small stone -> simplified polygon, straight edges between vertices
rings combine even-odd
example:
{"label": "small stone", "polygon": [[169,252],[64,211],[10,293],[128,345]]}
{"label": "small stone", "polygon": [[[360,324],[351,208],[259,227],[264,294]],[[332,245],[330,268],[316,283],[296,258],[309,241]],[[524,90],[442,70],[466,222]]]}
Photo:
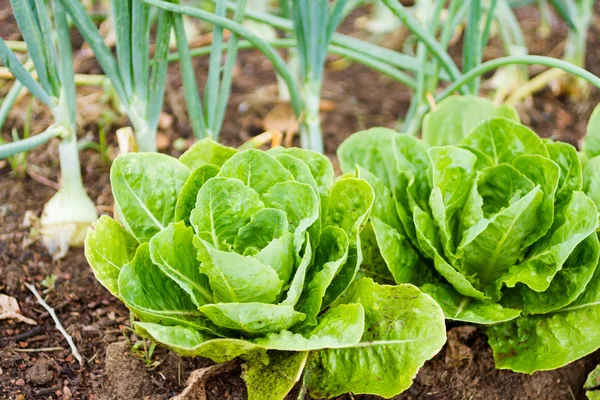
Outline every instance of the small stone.
{"label": "small stone", "polygon": [[117,338],[114,334],[110,333],[107,333],[103,338],[104,341],[108,343],[112,343],[116,341],[117,339]]}
{"label": "small stone", "polygon": [[64,400],[68,400],[72,398],[72,393],[68,386],[64,386],[62,390],[63,394],[63,398]]}
{"label": "small stone", "polygon": [[49,367],[49,364],[47,360],[41,358],[31,367],[27,370],[26,375],[27,380],[32,383],[39,386],[45,385],[52,381],[54,376],[52,372]]}
{"label": "small stone", "polygon": [[20,378],[16,380],[15,385],[20,386],[24,386],[25,384],[25,383],[24,379]]}

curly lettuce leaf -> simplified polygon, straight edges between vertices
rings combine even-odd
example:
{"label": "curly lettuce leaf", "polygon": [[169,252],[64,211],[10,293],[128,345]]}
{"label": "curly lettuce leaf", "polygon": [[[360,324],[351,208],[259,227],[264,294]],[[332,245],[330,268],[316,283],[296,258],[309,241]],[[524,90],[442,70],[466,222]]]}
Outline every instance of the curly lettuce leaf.
{"label": "curly lettuce leaf", "polygon": [[176,204],[179,193],[191,173],[188,167],[179,161],[163,154],[147,153],[128,153],[117,158],[113,163],[110,174],[112,190],[115,200],[115,206],[119,215],[119,221],[123,223],[128,231],[141,243],[150,241],[151,237],[175,220]]}
{"label": "curly lettuce leaf", "polygon": [[220,144],[209,138],[205,138],[197,141],[183,154],[179,157],[179,161],[186,165],[190,170],[195,170],[204,165],[213,165],[220,168],[227,160],[237,153],[237,150]]}
{"label": "curly lettuce leaf", "polygon": [[301,378],[306,362],[308,356],[308,352],[275,352],[269,356],[269,364],[257,363],[245,363],[242,367],[242,377],[246,385],[248,393],[248,400],[283,400],[294,386]]}
{"label": "curly lettuce leaf", "polygon": [[388,286],[378,284],[366,278],[355,282],[339,300],[340,304],[361,304],[365,312],[365,329],[360,342],[353,346],[337,349],[328,349],[311,352],[308,359],[306,380],[310,396],[317,398],[329,398],[349,392],[360,394],[365,393],[391,397],[408,388],[420,367],[440,350],[446,339],[443,313],[434,300],[411,285]]}
{"label": "curly lettuce leaf", "polygon": [[85,241],[85,255],[94,273],[97,280],[115,296],[119,298],[118,281],[118,277],[122,267],[133,260],[138,244],[134,237],[129,234],[118,222],[107,216],[101,216],[89,229]]}
{"label": "curly lettuce leaf", "polygon": [[357,165],[362,167],[368,170],[383,182],[388,188],[393,188],[397,173],[393,143],[395,138],[401,135],[397,132],[386,128],[374,128],[368,130],[355,133],[340,145],[337,151],[341,169],[343,173],[353,173]]}
{"label": "curly lettuce leaf", "polygon": [[256,213],[265,206],[256,192],[236,179],[215,177],[204,184],[198,193],[195,208],[191,211],[190,221],[197,235],[217,249],[227,249],[232,246],[240,228],[247,224]]}
{"label": "curly lettuce leaf", "polygon": [[190,297],[176,282],[166,277],[158,266],[151,261],[149,243],[144,243],[138,247],[134,259],[122,268],[118,280],[118,288],[121,299],[140,321],[157,323],[165,325],[180,325],[205,331],[206,327],[203,317]]}
{"label": "curly lettuce leaf", "polygon": [[[597,177],[600,176],[600,157],[593,157],[587,164],[584,169],[583,174],[583,189],[587,196],[590,197],[600,211],[600,179]],[[600,229],[600,216],[599,214],[598,229]]]}
{"label": "curly lettuce leaf", "polygon": [[503,117],[512,121],[519,122],[519,117],[514,107],[507,105],[496,106],[490,100],[474,96],[452,96],[438,103],[435,110],[427,114],[423,120],[422,134],[423,140],[433,146],[456,145],[481,122],[493,117]]}
{"label": "curly lettuce leaf", "polygon": [[175,217],[175,221],[183,221],[188,225],[190,225],[190,219],[191,211],[195,208],[197,194],[201,187],[210,179],[217,175],[219,171],[219,168],[211,164],[207,164],[199,167],[194,170],[184,184],[178,196],[176,204]]}
{"label": "curly lettuce leaf", "polygon": [[250,149],[245,151],[237,153],[223,164],[217,176],[219,177],[237,179],[260,195],[267,192],[274,184],[293,180],[293,175],[278,162],[275,158],[264,152],[256,149]]}
{"label": "curly lettuce leaf", "polygon": [[186,291],[194,302],[197,307],[214,300],[208,283],[207,277],[200,272],[200,263],[197,259],[197,251],[193,243],[194,233],[192,227],[186,227],[183,222],[170,224],[154,236],[149,243],[150,256],[153,263],[160,268],[164,274],[178,284],[182,289]]}
{"label": "curly lettuce leaf", "polygon": [[482,301],[471,297],[463,296],[452,286],[444,283],[428,283],[422,286],[422,290],[429,295],[439,304],[443,311],[446,319],[484,325],[490,325],[510,321],[520,316],[522,310],[504,307],[500,304],[489,301]]}
{"label": "curly lettuce leaf", "polygon": [[250,334],[263,334],[271,332],[279,332],[289,328],[305,319],[305,315],[294,310],[293,306],[261,303],[257,302],[251,303],[223,303],[207,304],[198,309],[211,320],[216,325],[220,327]]}
{"label": "curly lettuce leaf", "polygon": [[600,348],[600,283],[600,268],[596,267],[593,277],[582,294],[574,302],[563,308],[550,313],[544,314],[525,316],[506,323],[491,327],[486,331],[493,351],[497,369],[510,369],[517,372],[530,373],[542,370],[549,370],[559,368]]}
{"label": "curly lettuce leaf", "polygon": [[184,326],[167,326],[158,323],[140,322],[135,322],[135,328],[144,336],[149,337],[182,355],[188,357],[202,357],[210,359],[217,363],[223,363],[239,357],[257,363],[269,364],[269,359],[266,349],[247,340],[232,338],[215,338]]}
{"label": "curly lettuce leaf", "polygon": [[561,207],[557,212],[556,219],[552,228],[546,236],[535,243],[528,252],[528,256],[524,261],[509,268],[504,277],[500,278],[500,282],[510,288],[514,287],[519,282],[537,292],[542,292],[548,289],[556,275],[563,267],[563,265],[582,241],[595,232],[597,224],[597,210],[591,199],[581,192],[573,192],[570,202]]}
{"label": "curly lettuce leaf", "polygon": [[600,104],[594,110],[588,122],[587,128],[587,132],[583,142],[583,147],[582,151],[590,159],[600,155]]}
{"label": "curly lettuce leaf", "polygon": [[482,162],[488,165],[497,165],[503,163],[511,163],[517,156],[528,154],[532,155],[536,154],[548,157],[548,152],[542,140],[531,130],[525,126],[520,124],[518,119],[509,119],[501,117],[494,117],[490,118],[482,118],[480,123],[476,124],[473,128],[459,143],[466,148],[475,152]]}

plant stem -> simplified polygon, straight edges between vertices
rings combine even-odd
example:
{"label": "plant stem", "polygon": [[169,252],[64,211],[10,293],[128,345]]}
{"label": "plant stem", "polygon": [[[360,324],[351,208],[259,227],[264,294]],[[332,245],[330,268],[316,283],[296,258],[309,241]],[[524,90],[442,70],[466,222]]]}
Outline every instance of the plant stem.
{"label": "plant stem", "polygon": [[[74,77],[76,86],[103,86],[107,83],[110,83],[110,81],[105,75],[97,74],[76,74]],[[14,75],[13,75],[9,69],[4,67],[0,67],[0,79],[15,79]],[[31,73],[32,77],[37,80],[37,73]]]}
{"label": "plant stem", "polygon": [[47,142],[52,139],[66,134],[65,127],[53,125],[41,133],[15,142],[5,144],[0,146],[0,160],[22,152],[28,151]]}
{"label": "plant stem", "polygon": [[[212,133],[212,138],[217,140],[217,134],[214,130],[217,105],[219,95],[221,62],[223,38],[223,28],[215,24],[212,31],[212,37],[211,50],[209,58],[209,66],[207,82],[206,84],[204,101],[206,124],[208,128]],[[215,15],[221,17],[225,17],[226,11],[225,0],[217,0],[216,6]],[[237,39],[233,38],[232,44]]]}
{"label": "plant stem", "polygon": [[[427,77],[425,73],[429,54],[425,45],[422,41],[418,43],[417,53],[417,57],[422,67],[417,74],[416,85],[411,101],[411,103],[405,119],[404,126],[405,132],[416,136],[421,123],[420,119],[414,119],[416,111],[425,100],[426,82]],[[433,36],[436,32],[439,21],[440,13],[445,1],[441,0],[436,0],[434,10],[428,23],[428,32]]]}
{"label": "plant stem", "polygon": [[26,53],[27,51],[27,46],[25,42],[23,41],[11,41],[7,40],[5,42],[8,48],[15,52]]}
{"label": "plant stem", "polygon": [[[239,35],[232,33],[228,43],[227,44],[227,53],[222,76],[221,86],[219,90],[217,103],[215,111],[216,113],[213,125],[211,127],[217,140],[221,130],[230,94],[234,68],[238,53]],[[238,0],[236,9],[234,15],[234,22],[240,24],[243,22],[246,5],[246,0]],[[281,79],[277,74],[279,81]]]}
{"label": "plant stem", "polygon": [[[415,85],[414,78],[400,70],[396,68],[392,65],[381,61],[377,58],[370,57],[364,54],[345,47],[331,44],[328,49],[331,53],[351,60],[360,64],[364,65],[397,81],[413,89]],[[292,49],[296,47],[296,41],[293,39],[276,39],[267,43],[274,48],[288,48]],[[210,54],[210,46],[204,46],[198,48],[190,49],[190,57],[204,56]],[[244,40],[238,43],[238,49],[241,50],[256,48],[251,42]],[[178,61],[180,56],[176,53],[171,53],[169,56],[169,62]]]}
{"label": "plant stem", "polygon": [[500,67],[513,64],[524,65],[545,65],[543,66],[558,68],[583,79],[589,82],[600,89],[600,78],[582,68],[565,61],[549,57],[541,56],[525,55],[527,56],[515,56],[503,57],[485,62],[471,70],[450,85],[435,97],[437,103],[447,97],[466,83],[477,77]]}
{"label": "plant stem", "polygon": [[75,132],[71,132],[68,139],[63,139],[59,144],[59,155],[61,174],[61,190],[72,193],[75,192],[84,192],[81,175],[79,157]]}
{"label": "plant stem", "polygon": [[[450,56],[441,46],[430,33],[426,31],[412,15],[410,15],[400,3],[394,0],[382,0],[403,23],[418,39],[424,43],[427,48],[439,61],[450,77],[453,81],[459,78],[461,74],[458,68]],[[468,88],[461,86],[460,91],[464,94],[468,94]]]}
{"label": "plant stem", "polygon": [[[420,66],[414,57],[358,39],[338,33],[334,33],[331,40],[332,44],[358,53],[362,53],[366,58],[376,59],[381,62],[386,63],[394,67],[404,70],[415,72],[419,71]],[[288,19],[283,18],[249,9],[245,14],[247,18],[266,24],[278,29],[288,32],[293,32],[293,23]],[[236,4],[228,1],[227,6],[230,9],[235,9]],[[442,72],[441,78],[448,81],[448,75]]]}
{"label": "plant stem", "polygon": [[11,87],[11,88],[0,105],[0,133],[2,129],[10,111],[15,103],[20,94],[23,90],[24,86],[20,81],[15,81]]}
{"label": "plant stem", "polygon": [[201,100],[196,85],[196,79],[194,74],[194,70],[191,57],[189,53],[189,48],[184,28],[182,15],[177,13],[173,15],[173,24],[180,60],[180,68],[184,90],[184,95],[190,121],[194,135],[197,139],[202,139],[208,136],[207,128]]}
{"label": "plant stem", "polygon": [[505,103],[513,105],[541,90],[551,82],[566,74],[565,70],[554,68],[545,71],[518,88],[506,99]]}
{"label": "plant stem", "polygon": [[320,103],[321,83],[312,81],[304,84],[304,113],[303,122],[300,128],[300,140],[302,148],[309,149],[316,152],[323,153],[324,148],[321,130],[319,113],[320,109]]}

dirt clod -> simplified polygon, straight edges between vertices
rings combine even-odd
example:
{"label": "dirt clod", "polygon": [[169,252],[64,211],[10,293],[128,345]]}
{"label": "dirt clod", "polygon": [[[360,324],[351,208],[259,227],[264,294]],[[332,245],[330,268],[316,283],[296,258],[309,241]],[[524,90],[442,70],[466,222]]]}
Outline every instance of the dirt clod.
{"label": "dirt clod", "polygon": [[447,335],[447,347],[445,357],[445,362],[449,364],[459,365],[463,360],[471,360],[473,357],[473,351],[467,344],[468,340],[477,333],[477,328],[473,326],[460,326],[450,330]]}
{"label": "dirt clod", "polygon": [[141,362],[132,353],[126,344],[121,341],[116,343],[112,343],[107,347],[105,360],[106,366],[106,380],[107,398],[118,400],[140,399],[149,394],[151,380],[147,372]]}
{"label": "dirt clod", "polygon": [[26,375],[26,380],[36,385],[41,386],[45,385],[49,383],[53,380],[54,375],[50,369],[50,364],[46,359],[40,358],[34,365],[27,370]]}

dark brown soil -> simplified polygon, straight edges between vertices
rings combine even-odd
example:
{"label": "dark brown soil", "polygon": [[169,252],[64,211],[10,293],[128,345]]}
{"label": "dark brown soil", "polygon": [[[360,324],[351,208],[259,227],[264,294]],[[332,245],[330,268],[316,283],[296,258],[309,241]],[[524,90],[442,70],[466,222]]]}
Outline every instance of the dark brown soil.
{"label": "dark brown soil", "polygon": [[[23,314],[37,321],[39,325],[31,326],[8,320],[0,321],[0,399],[165,399],[178,394],[191,371],[209,365],[205,359],[184,359],[159,348],[148,361],[142,351],[133,351],[132,346],[138,339],[129,329],[129,311],[96,281],[80,249],[72,249],[64,260],[54,261],[35,237],[35,231],[23,224],[28,210],[39,216],[44,203],[53,195],[52,182],[58,181],[57,144],[52,143],[29,153],[26,173],[22,178],[13,173],[7,163],[0,161],[0,292],[17,298]],[[473,327],[450,325],[446,348],[420,371],[413,386],[396,399],[460,400],[540,399],[557,400],[584,399],[582,386],[588,372],[600,361],[600,354],[594,354],[556,371],[537,373],[531,376],[496,370],[485,335]],[[406,88],[359,65],[335,69],[329,64],[322,97],[335,107],[322,115],[326,153],[334,160],[336,147],[353,132],[373,126],[395,127],[398,116],[405,113],[411,95]],[[249,51],[240,56],[221,141],[230,145],[237,145],[262,131],[262,119],[276,103],[275,77],[269,63],[256,53]],[[587,102],[573,104],[545,90],[535,96],[529,107],[520,107],[522,118],[540,134],[577,144],[584,134],[587,118],[600,97],[596,90]],[[178,68],[174,64],[169,71],[165,107],[166,119],[162,129],[165,151],[177,156],[172,144],[177,137],[184,137],[191,143],[192,137],[185,111]],[[83,178],[88,192],[102,213],[112,213],[112,200],[108,175],[109,167],[97,153],[87,149],[81,153]],[[41,281],[51,275],[57,276],[55,287],[44,298],[56,311],[62,323],[75,340],[86,361],[82,368],[70,353],[67,343],[55,329],[51,318],[23,284],[32,282],[42,291]],[[106,107],[98,102],[101,94],[97,89],[82,89],[79,102],[81,135],[97,140],[100,122],[105,116]],[[534,36],[538,17],[534,8],[518,13],[534,53],[549,54],[565,37],[565,28],[557,22],[551,40],[543,41]],[[238,370],[210,379],[207,388],[208,399],[246,399],[246,392]],[[7,0],[0,0],[0,35],[6,39],[20,39]],[[593,29],[588,40],[588,70],[600,76],[600,31]],[[27,97],[13,110],[2,134],[7,138],[12,127],[22,130],[29,101]],[[32,132],[38,133],[48,125],[49,113],[36,102],[32,114]],[[98,66],[82,52],[77,52],[77,68],[79,73],[100,73]],[[128,124],[124,117],[113,118],[108,137],[111,151],[115,148],[114,128]],[[195,60],[199,83],[204,84],[207,60]],[[376,399],[372,396],[347,396],[341,399]],[[353,18],[342,27],[346,31],[353,31]],[[0,98],[10,87],[0,81]],[[74,40],[77,50],[82,41]]]}

